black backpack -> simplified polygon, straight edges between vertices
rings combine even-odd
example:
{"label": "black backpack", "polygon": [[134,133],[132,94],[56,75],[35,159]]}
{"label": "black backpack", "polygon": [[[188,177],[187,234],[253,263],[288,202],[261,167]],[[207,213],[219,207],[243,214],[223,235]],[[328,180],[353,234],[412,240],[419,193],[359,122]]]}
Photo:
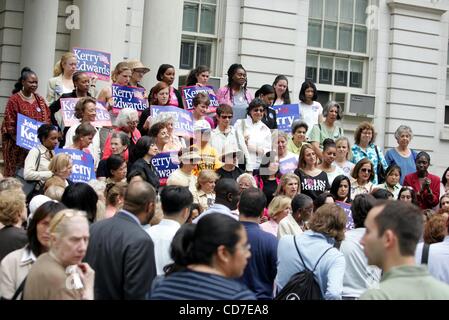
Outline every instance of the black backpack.
{"label": "black backpack", "polygon": [[323,298],[320,287],[314,277],[314,271],[316,270],[317,266],[321,259],[332,247],[329,247],[321,256],[316,263],[312,271],[309,270],[306,266],[298,248],[295,237],[293,239],[295,247],[304,266],[304,270],[293,275],[287,283],[277,295],[274,300],[323,300]]}

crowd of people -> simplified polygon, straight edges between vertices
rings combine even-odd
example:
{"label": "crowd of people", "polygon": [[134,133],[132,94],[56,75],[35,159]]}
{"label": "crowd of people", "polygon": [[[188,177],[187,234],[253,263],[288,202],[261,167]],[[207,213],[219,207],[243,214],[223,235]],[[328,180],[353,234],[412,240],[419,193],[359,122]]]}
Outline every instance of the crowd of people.
{"label": "crowd of people", "polygon": [[[76,56],[67,52],[56,65],[54,78],[49,79],[46,99],[37,94],[38,75],[29,68],[23,69],[7,104],[1,129],[4,171],[0,179],[0,297],[7,299],[221,299],[230,300],[247,299],[272,300],[301,271],[312,270],[323,299],[449,299],[449,222],[449,168],[439,177],[428,171],[431,161],[428,152],[411,149],[412,128],[401,124],[394,133],[398,146],[385,151],[374,143],[378,132],[370,122],[361,122],[356,129],[352,147],[340,123],[343,109],[336,101],[329,101],[324,107],[318,102],[316,85],[309,80],[303,83],[297,100],[290,96],[288,78],[279,74],[271,84],[264,84],[253,94],[247,87],[249,79],[243,66],[235,63],[229,67],[226,85],[215,90],[219,106],[211,110],[209,95],[200,92],[193,99],[193,136],[177,136],[176,121],[171,112],[152,114],[153,106],[186,108],[180,93],[174,86],[175,68],[169,64],[160,65],[156,75],[157,83],[144,92],[150,107],[141,112],[126,107],[115,113],[112,84],[144,88],[140,82],[151,69],[137,60],[119,62],[111,74],[111,83],[97,92],[97,78],[76,70]],[[97,178],[87,182],[72,181],[73,160],[68,154],[55,152],[57,148],[74,149],[92,155]],[[17,145],[17,121],[19,113],[43,123],[37,130],[38,144],[29,151]],[[297,103],[300,116],[287,133],[278,129],[275,106]],[[162,179],[153,160],[160,152],[170,152],[177,167],[166,179]],[[207,85],[210,71],[207,66],[199,66],[190,72],[185,85],[202,87]],[[76,124],[64,126],[60,100],[65,98],[78,98],[75,109]],[[110,114],[113,127],[99,126],[95,123],[97,103],[101,103]]]}

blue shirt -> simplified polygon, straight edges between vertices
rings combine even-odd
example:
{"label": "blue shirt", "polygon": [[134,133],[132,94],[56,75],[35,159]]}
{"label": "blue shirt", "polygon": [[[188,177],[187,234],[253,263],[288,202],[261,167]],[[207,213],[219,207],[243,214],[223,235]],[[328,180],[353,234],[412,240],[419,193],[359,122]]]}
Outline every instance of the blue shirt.
{"label": "blue shirt", "polygon": [[246,230],[248,238],[248,241],[251,247],[251,258],[249,259],[243,275],[240,281],[248,286],[248,288],[254,292],[258,300],[269,300],[273,298],[274,281],[277,271],[277,248],[278,242],[276,237],[269,233],[263,231],[257,223],[241,221]]}
{"label": "blue shirt", "polygon": [[243,284],[236,280],[227,278],[218,275],[188,270],[174,273],[164,278],[155,284],[151,292],[150,299],[155,300],[256,300],[255,295]]}
{"label": "blue shirt", "polygon": [[[334,243],[333,239],[326,237],[322,234],[309,230],[297,236],[289,235],[285,235],[279,240],[278,251],[278,259],[277,276],[275,282],[279,292],[287,283],[294,274],[304,270],[304,266],[295,248],[294,239],[295,239],[300,252],[308,269],[312,270],[320,257],[329,247],[333,247]],[[346,265],[344,255],[337,248],[332,248],[321,259],[314,273],[315,278],[320,286],[323,297],[327,300],[340,300],[342,295],[343,287],[343,279]]]}
{"label": "blue shirt", "polygon": [[387,169],[388,165],[383,154],[381,148],[377,147],[379,158],[377,156],[375,148],[376,146],[372,143],[368,145],[365,152],[359,145],[355,144],[351,148],[353,156],[351,161],[355,164],[364,158],[368,158],[372,162],[374,171],[374,180],[371,182],[375,185],[379,184],[378,183],[377,171],[377,167],[380,158],[380,162],[385,170]]}
{"label": "blue shirt", "polygon": [[389,166],[394,164],[400,166],[401,170],[400,184],[402,185],[404,181],[405,176],[411,173],[416,172],[416,166],[415,161],[417,153],[415,150],[411,150],[410,156],[406,158],[400,155],[395,148],[387,150],[385,158]]}

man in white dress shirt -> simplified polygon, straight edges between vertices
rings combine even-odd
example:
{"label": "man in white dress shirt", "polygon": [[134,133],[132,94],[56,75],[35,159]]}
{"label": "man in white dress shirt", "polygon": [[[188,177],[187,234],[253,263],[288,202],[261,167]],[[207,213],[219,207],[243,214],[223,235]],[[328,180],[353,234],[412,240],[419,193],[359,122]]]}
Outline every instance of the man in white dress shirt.
{"label": "man in white dress shirt", "polygon": [[158,276],[164,274],[163,268],[172,262],[170,255],[170,248],[173,237],[181,226],[183,224],[187,221],[190,211],[190,207],[193,202],[193,197],[187,187],[176,186],[166,186],[160,194],[161,204],[164,217],[159,224],[152,226],[146,230],[152,239],[154,244],[154,248],[156,267]]}

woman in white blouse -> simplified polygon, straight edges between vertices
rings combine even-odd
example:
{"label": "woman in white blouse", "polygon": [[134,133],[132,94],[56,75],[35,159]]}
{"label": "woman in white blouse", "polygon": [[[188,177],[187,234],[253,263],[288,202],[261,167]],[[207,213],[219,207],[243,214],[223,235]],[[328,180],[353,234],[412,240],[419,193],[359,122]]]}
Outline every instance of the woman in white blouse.
{"label": "woman in white blouse", "polygon": [[270,130],[262,121],[265,108],[264,102],[260,99],[256,98],[248,106],[246,119],[241,119],[237,120],[234,126],[238,133],[244,137],[245,143],[242,150],[245,156],[246,170],[248,172],[252,172],[256,169],[259,169],[262,157],[265,153],[271,150],[271,134]]}

